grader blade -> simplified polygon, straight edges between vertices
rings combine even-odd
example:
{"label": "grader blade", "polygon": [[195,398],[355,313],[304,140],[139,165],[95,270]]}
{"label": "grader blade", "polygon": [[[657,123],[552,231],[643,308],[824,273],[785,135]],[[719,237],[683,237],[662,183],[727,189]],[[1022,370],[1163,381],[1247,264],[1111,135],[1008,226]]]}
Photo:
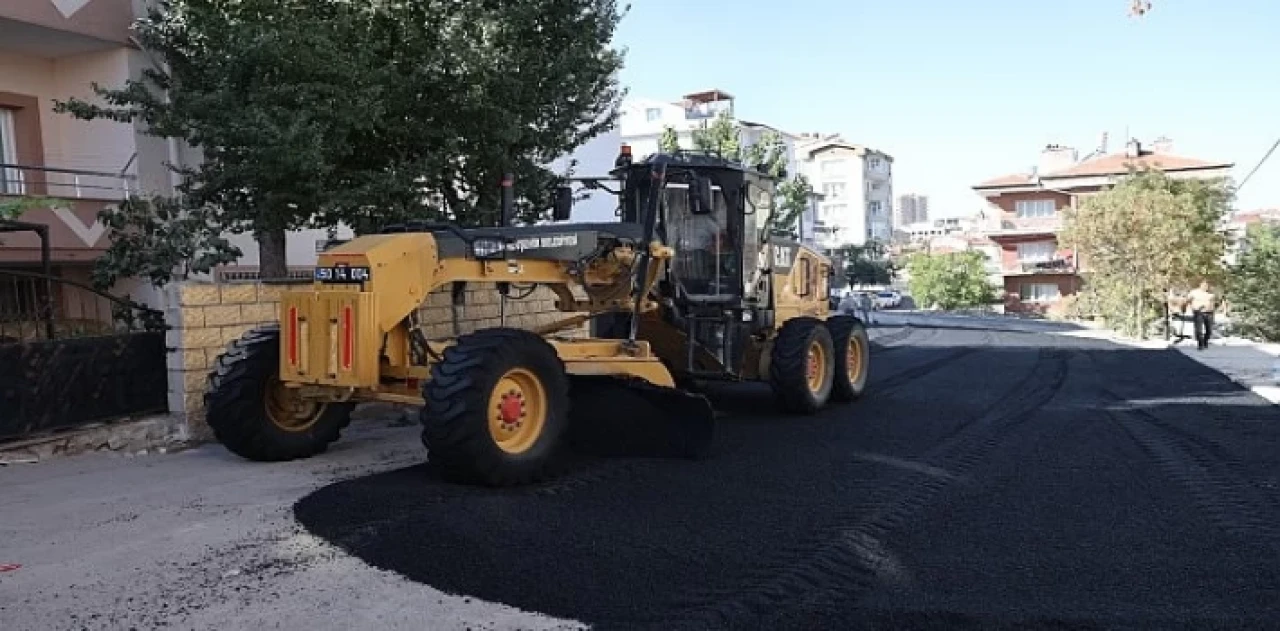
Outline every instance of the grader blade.
{"label": "grader blade", "polygon": [[571,377],[571,401],[569,439],[576,449],[588,454],[610,457],[654,457],[701,458],[709,452],[714,439],[715,417],[711,404],[705,397],[673,388],[659,386],[641,379],[611,376],[575,375]]}

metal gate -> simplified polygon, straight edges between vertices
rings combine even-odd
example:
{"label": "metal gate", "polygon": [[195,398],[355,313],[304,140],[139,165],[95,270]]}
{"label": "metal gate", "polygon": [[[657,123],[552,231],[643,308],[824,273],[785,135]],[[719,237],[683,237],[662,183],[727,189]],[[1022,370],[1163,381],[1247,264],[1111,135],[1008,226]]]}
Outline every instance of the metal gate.
{"label": "metal gate", "polygon": [[165,329],[162,312],[99,291],[87,285],[47,273],[0,268],[0,442],[120,418],[168,411]]}

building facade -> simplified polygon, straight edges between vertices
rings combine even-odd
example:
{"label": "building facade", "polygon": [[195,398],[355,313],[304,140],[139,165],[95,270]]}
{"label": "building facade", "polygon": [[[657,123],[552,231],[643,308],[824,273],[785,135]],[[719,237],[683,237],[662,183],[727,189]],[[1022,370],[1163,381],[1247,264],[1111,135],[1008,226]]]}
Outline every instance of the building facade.
{"label": "building facade", "polygon": [[[50,198],[18,217],[23,223],[44,226],[48,232],[53,275],[67,280],[88,283],[93,263],[109,245],[105,227],[97,219],[98,212],[132,195],[171,194],[175,183],[166,163],[182,166],[191,158],[180,144],[148,136],[138,125],[101,120],[87,122],[54,111],[55,102],[75,97],[93,99],[92,82],[112,87],[139,76],[151,63],[130,41],[129,28],[141,3],[134,0],[8,0],[0,3],[0,199]],[[42,244],[35,233],[6,233],[0,241],[0,268],[21,271],[39,265]],[[114,289],[145,302],[154,302],[157,294],[145,283],[128,282]]]}
{"label": "building facade", "polygon": [[898,196],[895,212],[895,226],[905,226],[913,224],[922,224],[929,221],[929,199],[927,195],[909,194]]}
{"label": "building facade", "polygon": [[805,174],[817,192],[823,195],[816,219],[816,230],[820,246],[832,250],[851,245],[864,245],[873,239],[888,244],[893,236],[894,223],[892,217],[893,183],[893,158],[884,152],[848,142],[837,136],[805,135],[797,145],[796,152],[800,171]]}
{"label": "building facade", "polygon": [[1109,153],[1095,152],[1080,160],[1076,149],[1054,145],[1045,148],[1037,165],[1031,172],[1006,175],[980,183],[972,188],[988,200],[985,236],[1000,247],[1005,309],[1012,312],[1046,312],[1063,298],[1079,290],[1082,283],[1080,273],[1087,270],[1087,263],[1074,252],[1059,245],[1058,234],[1062,227],[1064,209],[1077,207],[1082,199],[1112,186],[1129,173],[1131,167],[1159,169],[1174,178],[1228,178],[1233,164],[1173,155],[1171,142],[1163,138],[1150,149],[1135,141],[1130,141],[1123,152]]}

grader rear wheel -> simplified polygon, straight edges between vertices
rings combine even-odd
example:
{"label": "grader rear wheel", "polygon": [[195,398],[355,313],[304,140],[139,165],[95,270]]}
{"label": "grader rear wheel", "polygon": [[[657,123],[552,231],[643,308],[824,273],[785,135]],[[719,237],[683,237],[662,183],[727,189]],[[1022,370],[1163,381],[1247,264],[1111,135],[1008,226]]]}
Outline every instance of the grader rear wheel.
{"label": "grader rear wheel", "polygon": [[870,368],[870,345],[865,326],[858,318],[850,316],[833,316],[826,321],[832,335],[835,352],[835,373],[831,398],[836,401],[847,402],[856,400],[862,396],[865,390]]}
{"label": "grader rear wheel", "polygon": [[283,461],[309,457],[324,452],[350,422],[353,403],[329,403],[304,399],[281,383],[278,377],[280,333],[277,325],[267,325],[252,330],[231,344],[219,358],[209,376],[209,389],[205,395],[206,419],[216,438],[230,451],[249,460],[262,461]]}
{"label": "grader rear wheel", "polygon": [[832,392],[835,371],[834,346],[831,333],[822,321],[809,317],[800,317],[789,320],[783,325],[774,342],[771,356],[769,381],[782,407],[788,411],[807,414],[814,413],[826,403]]}
{"label": "grader rear wheel", "polygon": [[455,345],[445,350],[443,360],[432,367],[431,379],[422,387],[425,404],[421,412],[422,440],[430,461],[447,480],[501,486],[531,483],[554,474],[564,459],[565,448],[562,436],[568,425],[569,401],[569,380],[553,347],[538,335],[519,329],[493,328],[460,337]]}

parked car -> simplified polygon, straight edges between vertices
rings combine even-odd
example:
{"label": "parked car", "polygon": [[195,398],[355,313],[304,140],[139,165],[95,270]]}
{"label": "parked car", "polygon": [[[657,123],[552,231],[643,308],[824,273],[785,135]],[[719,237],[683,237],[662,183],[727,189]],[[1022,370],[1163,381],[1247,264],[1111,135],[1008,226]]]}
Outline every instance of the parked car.
{"label": "parked car", "polygon": [[901,296],[897,291],[891,290],[883,290],[875,293],[873,299],[877,309],[897,308],[901,303]]}

